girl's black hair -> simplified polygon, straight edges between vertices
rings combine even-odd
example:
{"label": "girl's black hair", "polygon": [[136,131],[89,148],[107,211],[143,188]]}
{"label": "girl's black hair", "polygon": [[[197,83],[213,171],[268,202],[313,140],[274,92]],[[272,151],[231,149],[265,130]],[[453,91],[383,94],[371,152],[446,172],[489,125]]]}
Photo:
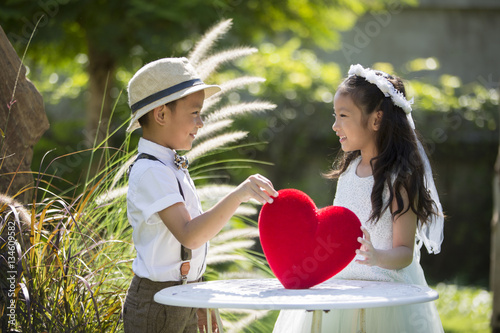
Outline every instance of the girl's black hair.
{"label": "girl's black hair", "polygon": [[[403,109],[393,103],[390,97],[386,97],[376,85],[368,82],[363,77],[352,75],[345,79],[338,89],[338,93],[350,96],[357,107],[363,111],[365,117],[375,111],[381,110],[383,114],[376,138],[376,144],[378,155],[370,161],[373,172],[374,184],[371,195],[372,209],[370,221],[376,223],[384,211],[389,208],[395,197],[398,208],[392,213],[393,218],[400,214],[404,214],[410,209],[415,213],[421,225],[429,222],[432,214],[437,212],[436,206],[425,186],[424,176],[425,172],[424,163],[418,149],[418,140],[414,131],[411,127]],[[343,152],[339,154],[333,170],[326,174],[327,178],[336,179],[346,170],[352,161],[360,155],[359,151]],[[406,96],[404,85],[400,78],[391,76],[381,72],[375,72],[390,81],[395,88]],[[406,191],[409,201],[409,206],[405,208],[401,192]],[[389,197],[387,202],[383,202],[383,192],[386,185],[389,190]]]}

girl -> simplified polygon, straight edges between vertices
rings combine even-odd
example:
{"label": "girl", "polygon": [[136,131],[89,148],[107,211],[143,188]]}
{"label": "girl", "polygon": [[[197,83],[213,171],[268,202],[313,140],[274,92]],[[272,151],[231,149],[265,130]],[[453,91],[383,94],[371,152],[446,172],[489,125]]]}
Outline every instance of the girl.
{"label": "girl", "polygon": [[[339,138],[343,152],[337,163],[337,168],[327,174],[327,178],[338,178],[337,190],[333,205],[346,207],[356,213],[362,223],[363,238],[359,240],[361,247],[353,261],[333,278],[340,279],[355,279],[398,282],[410,284],[427,285],[422,268],[419,263],[421,245],[425,244],[429,252],[439,253],[442,240],[443,216],[427,157],[415,134],[413,121],[411,117],[411,102],[406,99],[404,85],[400,78],[354,64],[349,71],[349,75],[339,87],[334,98],[335,121],[333,129]],[[420,332],[425,333],[444,332],[434,302],[420,304],[366,309],[366,333],[401,333]],[[359,309],[333,310],[323,314],[322,332],[356,332],[358,328]],[[304,311],[281,311],[273,332],[310,332],[312,314]]]}

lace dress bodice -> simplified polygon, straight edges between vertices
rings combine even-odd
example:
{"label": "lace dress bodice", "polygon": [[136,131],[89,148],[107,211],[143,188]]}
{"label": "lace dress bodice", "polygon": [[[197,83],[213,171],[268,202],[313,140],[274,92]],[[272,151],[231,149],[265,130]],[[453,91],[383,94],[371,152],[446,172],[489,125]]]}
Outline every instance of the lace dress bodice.
{"label": "lace dress bodice", "polygon": [[[333,205],[345,207],[354,212],[359,218],[361,223],[369,232],[373,246],[377,249],[386,250],[392,248],[393,220],[389,209],[383,212],[380,218],[376,223],[368,221],[372,210],[371,196],[374,180],[372,176],[366,177],[359,177],[356,173],[357,167],[361,160],[361,156],[353,160],[348,168],[340,177],[338,181],[336,194]],[[357,279],[383,281],[390,281],[412,283],[417,283],[421,281],[416,281],[410,277],[409,270],[413,264],[403,269],[397,270],[389,270],[374,266],[369,266],[356,263],[356,259],[363,259],[362,256],[357,255],[351,263],[342,271],[335,276],[335,278],[342,279]],[[383,200],[387,200],[389,196],[388,190],[386,189]]]}

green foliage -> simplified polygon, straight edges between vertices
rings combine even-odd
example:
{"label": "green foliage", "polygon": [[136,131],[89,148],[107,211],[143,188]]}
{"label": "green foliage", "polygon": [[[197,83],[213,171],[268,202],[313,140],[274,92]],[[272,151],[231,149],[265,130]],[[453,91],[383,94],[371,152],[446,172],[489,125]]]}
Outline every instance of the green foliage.
{"label": "green foliage", "polygon": [[[484,78],[478,78],[478,80],[464,85],[458,77],[446,74],[442,74],[436,82],[429,79],[409,80],[406,83],[408,96],[418,96],[414,109],[430,112],[457,112],[463,115],[464,119],[473,122],[478,127],[493,131],[498,128],[497,117],[499,102],[499,93],[493,86],[489,87],[488,84]],[[404,79],[405,75],[420,73],[424,71],[433,71],[439,69],[439,63],[437,59],[432,58],[417,58],[410,61],[403,66],[403,73],[399,73],[395,71],[392,65],[387,63],[378,63],[374,64],[374,68],[401,75]]]}
{"label": "green foliage", "polygon": [[[17,46],[24,45],[38,19],[42,18],[32,51],[39,55],[38,60],[39,64],[63,67],[73,60],[79,53],[86,53],[88,45],[106,53],[115,60],[119,67],[123,66],[129,70],[136,70],[130,66],[134,64],[138,44],[145,51],[146,58],[153,59],[162,56],[184,53],[191,44],[189,39],[216,21],[228,16],[233,17],[238,24],[237,29],[244,32],[240,38],[245,42],[255,42],[255,37],[262,38],[263,35],[280,35],[292,33],[304,40],[310,40],[326,49],[338,47],[339,36],[338,31],[347,29],[353,25],[357,17],[367,11],[390,1],[378,1],[372,4],[361,1],[306,1],[298,0],[276,1],[247,1],[221,0],[213,1],[195,0],[172,2],[165,6],[165,2],[160,0],[144,2],[140,1],[93,1],[71,0],[67,1],[49,0],[45,1],[11,0],[1,6],[0,15],[2,25],[11,40]],[[254,29],[241,29],[244,27],[251,27]]]}
{"label": "green foliage", "polygon": [[492,293],[480,288],[468,287],[459,287],[455,285],[438,284],[435,289],[439,294],[439,299],[435,302],[443,324],[444,331],[448,333],[467,333],[471,332],[484,333],[490,332],[490,320],[492,308]]}

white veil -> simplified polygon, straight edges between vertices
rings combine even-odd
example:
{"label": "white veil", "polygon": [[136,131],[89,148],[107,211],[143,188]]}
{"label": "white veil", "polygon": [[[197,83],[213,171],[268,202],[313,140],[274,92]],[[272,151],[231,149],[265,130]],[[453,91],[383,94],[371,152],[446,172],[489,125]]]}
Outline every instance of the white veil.
{"label": "white veil", "polygon": [[[424,164],[425,170],[424,179],[426,188],[435,204],[436,214],[431,215],[429,223],[423,224],[419,227],[418,227],[416,236],[418,249],[420,249],[424,244],[429,253],[439,254],[441,250],[441,245],[444,238],[443,230],[444,228],[444,216],[442,206],[440,202],[438,193],[435,184],[429,160],[427,155],[421,142],[416,137],[420,155]],[[406,115],[414,131],[415,127],[411,114]]]}

